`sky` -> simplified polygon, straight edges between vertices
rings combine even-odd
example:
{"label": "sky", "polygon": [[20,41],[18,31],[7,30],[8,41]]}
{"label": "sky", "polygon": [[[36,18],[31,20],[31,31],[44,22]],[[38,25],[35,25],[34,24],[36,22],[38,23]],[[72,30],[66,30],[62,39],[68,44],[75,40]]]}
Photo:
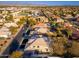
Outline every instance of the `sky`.
{"label": "sky", "polygon": [[41,5],[54,6],[63,6],[67,5],[70,6],[68,5],[73,6],[79,6],[79,1],[0,1],[0,5],[39,5],[37,6]]}

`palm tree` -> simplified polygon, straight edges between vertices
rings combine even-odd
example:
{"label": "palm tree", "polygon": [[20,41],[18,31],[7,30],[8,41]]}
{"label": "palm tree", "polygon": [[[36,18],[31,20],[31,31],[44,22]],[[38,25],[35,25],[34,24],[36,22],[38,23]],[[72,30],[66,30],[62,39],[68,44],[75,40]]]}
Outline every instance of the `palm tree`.
{"label": "palm tree", "polygon": [[72,34],[72,30],[66,30],[68,35],[68,39]]}

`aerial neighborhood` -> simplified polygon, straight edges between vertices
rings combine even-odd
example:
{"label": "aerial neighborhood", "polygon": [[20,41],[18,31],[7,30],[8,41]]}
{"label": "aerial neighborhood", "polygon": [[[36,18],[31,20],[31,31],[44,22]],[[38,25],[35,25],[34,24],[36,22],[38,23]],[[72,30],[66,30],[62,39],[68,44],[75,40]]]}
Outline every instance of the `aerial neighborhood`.
{"label": "aerial neighborhood", "polygon": [[53,56],[66,57],[79,57],[79,7],[77,6],[64,6],[66,7],[62,6],[49,6],[51,7],[47,6],[37,6],[39,7],[33,6],[7,6],[5,7],[1,6],[0,9],[0,57],[7,57],[14,58],[12,57],[16,58],[21,57],[27,58],[25,57],[49,57]]}

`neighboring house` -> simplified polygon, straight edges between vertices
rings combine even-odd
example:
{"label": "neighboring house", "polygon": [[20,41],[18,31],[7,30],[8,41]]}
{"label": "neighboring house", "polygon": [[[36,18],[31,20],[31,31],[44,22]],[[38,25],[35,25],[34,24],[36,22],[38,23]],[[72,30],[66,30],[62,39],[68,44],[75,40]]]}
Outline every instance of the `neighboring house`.
{"label": "neighboring house", "polygon": [[72,24],[68,23],[64,23],[64,27],[69,28],[73,27],[72,26]]}
{"label": "neighboring house", "polygon": [[48,32],[48,29],[46,28],[40,28],[36,31],[39,33],[44,33],[44,34]]}
{"label": "neighboring house", "polygon": [[76,14],[75,18],[78,18],[79,16],[79,14]]}
{"label": "neighboring house", "polygon": [[4,22],[6,20],[4,19],[0,19],[0,23]]}
{"label": "neighboring house", "polygon": [[0,19],[0,25],[1,27],[4,23],[5,19]]}
{"label": "neighboring house", "polygon": [[[30,39],[28,42],[29,45],[28,48],[26,44],[25,51],[30,50],[37,50],[42,53],[46,53],[50,52],[49,47],[47,43],[44,38],[38,38],[34,39]],[[34,42],[32,42],[33,40]],[[34,41],[34,40],[35,40],[36,41]]]}
{"label": "neighboring house", "polygon": [[39,23],[34,26],[33,27],[36,31],[38,33],[43,33],[44,34],[48,32],[48,27],[50,27],[46,24],[42,23]]}
{"label": "neighboring house", "polygon": [[18,16],[18,12],[14,12],[13,14],[12,12],[13,17],[14,17]]}
{"label": "neighboring house", "polygon": [[43,23],[38,23],[32,27],[35,27],[33,28],[40,27],[44,28],[48,27],[48,25]]}
{"label": "neighboring house", "polygon": [[0,19],[4,18],[3,17],[2,13],[1,15],[0,13]]}
{"label": "neighboring house", "polygon": [[11,33],[8,28],[4,27],[3,26],[0,30],[0,37],[8,38],[11,34]]}
{"label": "neighboring house", "polygon": [[59,18],[57,18],[57,23],[63,23],[65,21],[63,19]]}
{"label": "neighboring house", "polygon": [[48,22],[48,18],[47,18],[43,16],[39,16],[36,18],[40,20],[38,21],[44,22]]}
{"label": "neighboring house", "polygon": [[68,18],[72,18],[74,17],[70,14],[67,14],[65,18],[68,19]]}
{"label": "neighboring house", "polygon": [[34,31],[32,31],[31,30],[30,35],[33,35]]}
{"label": "neighboring house", "polygon": [[72,37],[73,39],[77,39],[78,41],[79,35],[79,29],[73,28],[72,29],[73,32]]}
{"label": "neighboring house", "polygon": [[17,14],[21,11],[15,12],[14,10],[13,14],[12,12],[13,18],[17,18],[18,17],[19,19],[19,14]]}
{"label": "neighboring house", "polygon": [[2,14],[7,14],[8,12],[9,11],[6,10],[2,11]]}
{"label": "neighboring house", "polygon": [[14,27],[18,27],[19,26],[15,23],[11,23],[13,22],[9,23],[5,23],[4,26],[7,27],[12,27],[10,26]]}
{"label": "neighboring house", "polygon": [[19,22],[20,20],[18,17],[17,19],[13,19],[15,23]]}
{"label": "neighboring house", "polygon": [[11,33],[9,32],[1,32],[0,30],[0,37],[7,38],[9,37]]}
{"label": "neighboring house", "polygon": [[33,16],[39,16],[39,10],[31,10],[31,11],[33,14]]}
{"label": "neighboring house", "polygon": [[3,25],[4,24],[0,22],[0,26],[2,27]]}
{"label": "neighboring house", "polygon": [[32,14],[28,14],[28,16],[32,16],[34,14],[30,15]]}
{"label": "neighboring house", "polygon": [[0,30],[1,31],[9,31],[9,29],[8,28],[3,26]]}
{"label": "neighboring house", "polygon": [[4,14],[6,15],[3,15],[3,18],[6,19],[4,18],[8,15]]}

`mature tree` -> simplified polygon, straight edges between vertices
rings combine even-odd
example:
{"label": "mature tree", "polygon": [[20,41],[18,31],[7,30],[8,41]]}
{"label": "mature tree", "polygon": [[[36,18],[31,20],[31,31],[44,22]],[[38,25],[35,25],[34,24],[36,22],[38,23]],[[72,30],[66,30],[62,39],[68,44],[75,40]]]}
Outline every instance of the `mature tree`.
{"label": "mature tree", "polygon": [[5,18],[5,19],[7,22],[12,21],[13,21],[13,15],[7,15]]}
{"label": "mature tree", "polygon": [[52,41],[50,44],[50,48],[52,49],[53,53],[51,51],[51,54],[55,55],[53,54],[57,55],[61,55],[60,56],[64,54],[66,52],[65,47],[64,45],[67,44],[67,38],[65,37],[54,37],[51,39]]}
{"label": "mature tree", "polygon": [[19,26],[23,24],[23,22],[24,24],[27,19],[27,17],[23,17],[19,19],[21,20],[17,23]]}
{"label": "mature tree", "polygon": [[10,27],[10,30],[12,34],[15,34],[17,32],[17,28],[15,27]]}
{"label": "mature tree", "polygon": [[70,36],[72,36],[72,30],[68,29],[66,29],[66,31],[69,39]]}
{"label": "mature tree", "polygon": [[71,44],[71,46],[68,50],[68,52],[75,56],[79,57],[79,42],[73,40]]}
{"label": "mature tree", "polygon": [[21,58],[23,53],[22,51],[14,51],[10,56],[10,58]]}
{"label": "mature tree", "polygon": [[32,19],[28,19],[27,22],[28,24],[26,25],[32,26],[36,24],[36,21]]}

